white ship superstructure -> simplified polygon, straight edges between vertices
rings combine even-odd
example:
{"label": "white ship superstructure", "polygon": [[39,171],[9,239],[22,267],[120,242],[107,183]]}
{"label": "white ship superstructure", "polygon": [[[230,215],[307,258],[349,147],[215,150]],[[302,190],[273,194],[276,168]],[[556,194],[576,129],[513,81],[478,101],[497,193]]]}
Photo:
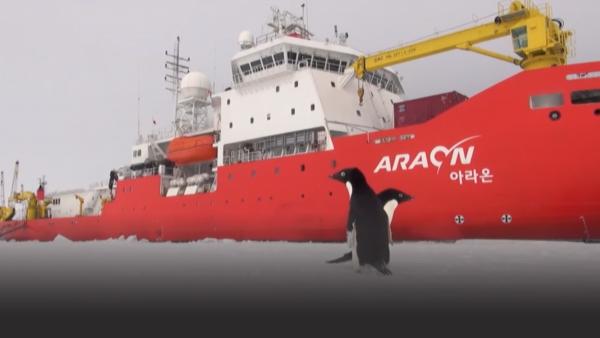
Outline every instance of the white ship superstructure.
{"label": "white ship superstructure", "polygon": [[[256,38],[246,30],[239,35],[240,50],[231,60],[232,85],[219,93],[212,93],[211,81],[203,73],[186,71],[182,74],[175,73],[167,76],[179,86],[176,117],[170,128],[141,137],[133,147],[130,165],[119,170],[119,177],[124,178],[149,176],[160,174],[162,178],[161,195],[169,197],[209,192],[217,189],[217,167],[334,149],[332,138],[394,128],[394,104],[402,100],[404,92],[397,74],[387,69],[367,74],[364,80],[356,80],[349,66],[362,54],[346,45],[348,34],[342,34],[331,40],[321,41],[311,40],[312,35],[307,29],[304,21],[290,13],[273,8],[272,21],[268,24],[274,31]],[[186,163],[174,163],[169,156],[173,140],[204,135],[213,138],[216,156]],[[69,217],[80,213],[78,200],[73,192],[56,194],[56,202],[49,206],[51,216]],[[99,213],[100,208],[87,206],[94,192],[78,191],[78,195],[85,195],[84,214]],[[178,45],[174,55],[166,54],[176,60],[189,60],[180,57]],[[364,94],[361,100],[357,94],[360,89]]]}

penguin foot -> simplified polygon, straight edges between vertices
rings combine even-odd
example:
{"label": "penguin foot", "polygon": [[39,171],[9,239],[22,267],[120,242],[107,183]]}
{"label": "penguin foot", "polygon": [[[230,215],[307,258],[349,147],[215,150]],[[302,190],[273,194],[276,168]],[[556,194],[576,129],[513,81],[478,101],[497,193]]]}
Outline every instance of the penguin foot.
{"label": "penguin foot", "polygon": [[328,264],[335,264],[347,262],[352,260],[352,252],[348,252],[350,253],[347,253],[341,257],[333,260],[327,261]]}
{"label": "penguin foot", "polygon": [[372,266],[380,273],[385,276],[390,276],[392,275],[392,271],[387,268],[388,267],[384,265],[380,265],[376,266],[374,265]]}

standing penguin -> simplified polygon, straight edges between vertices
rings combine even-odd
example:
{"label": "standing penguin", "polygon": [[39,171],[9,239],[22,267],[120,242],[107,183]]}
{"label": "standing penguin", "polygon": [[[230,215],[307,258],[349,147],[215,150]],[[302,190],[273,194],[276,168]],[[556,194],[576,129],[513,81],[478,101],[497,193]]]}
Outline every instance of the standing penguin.
{"label": "standing penguin", "polygon": [[395,211],[399,204],[412,200],[412,196],[405,193],[396,189],[387,189],[378,194],[379,198],[383,204],[383,208],[386,213],[388,217],[388,223],[389,243],[393,245],[393,240],[392,236],[391,225],[395,212]]}
{"label": "standing penguin", "polygon": [[358,168],[349,168],[341,171],[331,176],[332,179],[339,181],[345,184],[350,195],[350,205],[347,226],[347,231],[352,234],[350,243],[353,248],[352,256],[358,266],[370,265],[383,274],[388,275],[392,272],[386,267],[389,260],[389,232],[388,217],[383,208],[383,204],[368,184],[364,175]]}
{"label": "standing penguin", "polygon": [[[383,208],[387,216],[388,220],[388,233],[389,243],[393,244],[391,225],[395,212],[395,211],[399,204],[412,200],[412,196],[401,191],[394,189],[387,189],[378,194],[378,199],[382,202]],[[326,262],[332,264],[346,262],[352,260],[352,252],[350,252],[337,259]],[[351,244],[350,239],[348,244]]]}

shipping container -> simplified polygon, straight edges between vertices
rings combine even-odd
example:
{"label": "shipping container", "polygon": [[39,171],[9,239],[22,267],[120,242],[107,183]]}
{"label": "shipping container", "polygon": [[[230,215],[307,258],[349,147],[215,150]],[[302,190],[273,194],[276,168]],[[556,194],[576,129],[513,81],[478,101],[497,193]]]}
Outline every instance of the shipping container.
{"label": "shipping container", "polygon": [[469,98],[457,92],[450,92],[396,103],[394,107],[395,127],[400,127],[423,123],[441,114],[460,103],[465,101]]}

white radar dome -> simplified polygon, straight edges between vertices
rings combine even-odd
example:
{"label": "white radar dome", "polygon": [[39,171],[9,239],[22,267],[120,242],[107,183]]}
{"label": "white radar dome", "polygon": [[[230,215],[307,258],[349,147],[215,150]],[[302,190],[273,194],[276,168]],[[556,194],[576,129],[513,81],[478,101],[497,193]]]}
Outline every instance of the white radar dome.
{"label": "white radar dome", "polygon": [[182,79],[181,84],[181,98],[185,100],[191,98],[205,100],[209,97],[211,88],[210,80],[206,75],[200,72],[191,72]]}
{"label": "white radar dome", "polygon": [[248,49],[254,47],[254,38],[253,34],[249,31],[244,31],[242,32],[241,32],[238,39],[241,49]]}

